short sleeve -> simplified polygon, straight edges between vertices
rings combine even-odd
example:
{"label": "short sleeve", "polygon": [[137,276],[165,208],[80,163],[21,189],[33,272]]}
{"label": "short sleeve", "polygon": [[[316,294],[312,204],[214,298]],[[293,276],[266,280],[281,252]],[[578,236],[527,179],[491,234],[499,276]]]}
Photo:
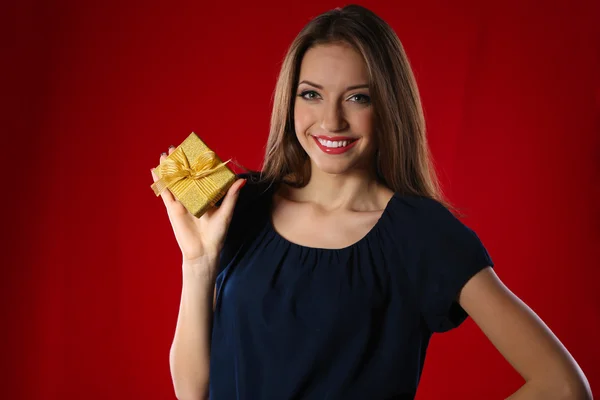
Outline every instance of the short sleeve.
{"label": "short sleeve", "polygon": [[458,294],[462,288],[476,273],[485,268],[494,266],[491,257],[476,233],[462,222],[440,203],[434,200],[428,200],[425,221],[420,232],[423,236],[422,244],[416,267],[418,271],[418,280],[417,295],[423,316],[431,332],[444,332],[457,327],[469,316],[457,301]]}

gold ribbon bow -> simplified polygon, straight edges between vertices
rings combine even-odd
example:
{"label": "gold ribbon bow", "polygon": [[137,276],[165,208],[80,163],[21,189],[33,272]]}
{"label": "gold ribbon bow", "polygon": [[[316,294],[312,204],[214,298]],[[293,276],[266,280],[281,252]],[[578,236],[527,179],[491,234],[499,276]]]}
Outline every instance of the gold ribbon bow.
{"label": "gold ribbon bow", "polygon": [[167,188],[171,188],[174,184],[183,179],[188,179],[199,180],[213,173],[226,165],[231,159],[223,163],[218,163],[215,152],[208,150],[198,156],[190,166],[190,164],[186,155],[182,148],[179,147],[168,156],[160,165],[160,179],[153,183],[151,186],[157,197]]}

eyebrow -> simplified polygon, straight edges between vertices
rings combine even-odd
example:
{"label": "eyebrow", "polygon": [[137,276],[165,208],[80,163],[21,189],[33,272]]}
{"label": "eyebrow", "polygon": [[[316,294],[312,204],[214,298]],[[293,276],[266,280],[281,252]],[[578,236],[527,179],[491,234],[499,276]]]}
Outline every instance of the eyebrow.
{"label": "eyebrow", "polygon": [[[369,85],[367,84],[358,84],[360,85],[355,85],[347,87],[346,90],[347,91],[363,88],[369,88]],[[298,86],[299,85],[304,83],[322,90],[323,88],[323,86],[317,84],[306,80],[302,80],[304,81],[299,82]]]}

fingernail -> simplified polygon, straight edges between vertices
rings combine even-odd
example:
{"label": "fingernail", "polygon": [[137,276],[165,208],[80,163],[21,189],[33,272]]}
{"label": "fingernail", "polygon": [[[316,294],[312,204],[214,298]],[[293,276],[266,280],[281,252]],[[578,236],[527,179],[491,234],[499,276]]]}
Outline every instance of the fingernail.
{"label": "fingernail", "polygon": [[161,155],[161,156],[166,155],[168,154],[166,152],[162,152]]}
{"label": "fingernail", "polygon": [[242,189],[247,182],[247,179],[244,179],[238,190],[238,191],[241,190],[241,187]]}
{"label": "fingernail", "polygon": [[170,149],[171,148],[175,148],[175,146],[174,145],[170,145],[169,148]]}

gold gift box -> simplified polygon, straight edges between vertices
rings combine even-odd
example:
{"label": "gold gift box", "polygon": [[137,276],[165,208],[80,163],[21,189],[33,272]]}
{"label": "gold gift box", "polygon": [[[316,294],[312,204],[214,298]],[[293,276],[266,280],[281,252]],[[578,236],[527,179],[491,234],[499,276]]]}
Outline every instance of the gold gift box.
{"label": "gold gift box", "polygon": [[167,187],[172,193],[192,215],[199,219],[210,207],[215,205],[226,193],[237,177],[226,165],[229,161],[223,163],[216,155],[193,131],[175,150],[164,159],[160,163],[153,171],[160,178],[150,186],[158,197]]}

